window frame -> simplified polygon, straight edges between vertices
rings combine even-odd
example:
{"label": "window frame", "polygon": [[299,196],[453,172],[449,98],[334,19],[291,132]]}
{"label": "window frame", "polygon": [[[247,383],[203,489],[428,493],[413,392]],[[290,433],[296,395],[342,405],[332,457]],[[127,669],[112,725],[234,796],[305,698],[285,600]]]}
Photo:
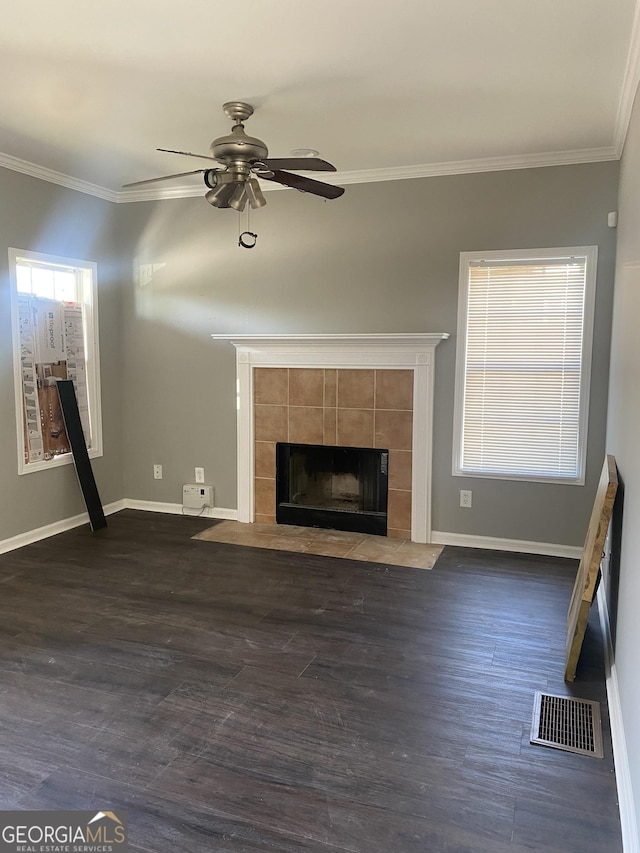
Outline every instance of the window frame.
{"label": "window frame", "polygon": [[21,260],[51,267],[67,267],[81,272],[81,298],[85,344],[85,362],[87,394],[91,432],[91,446],[88,450],[89,458],[95,458],[103,455],[102,415],[101,406],[97,266],[96,262],[9,247],[8,251],[11,305],[12,338],[17,449],[18,453],[18,474],[22,475],[73,463],[73,453],[60,454],[46,460],[31,462],[25,461],[23,397],[18,306],[19,295],[17,277],[17,267]]}
{"label": "window frame", "polygon": [[[589,402],[590,394],[598,250],[598,246],[580,246],[534,249],[500,250],[460,253],[458,308],[453,435],[453,476],[513,481],[549,483],[571,485],[584,485],[586,477]],[[535,263],[565,259],[569,257],[585,258],[585,289],[583,307],[582,346],[578,416],[577,471],[575,477],[508,473],[496,471],[465,468],[463,462],[464,419],[469,282],[470,264],[485,261],[489,262],[528,261]]]}

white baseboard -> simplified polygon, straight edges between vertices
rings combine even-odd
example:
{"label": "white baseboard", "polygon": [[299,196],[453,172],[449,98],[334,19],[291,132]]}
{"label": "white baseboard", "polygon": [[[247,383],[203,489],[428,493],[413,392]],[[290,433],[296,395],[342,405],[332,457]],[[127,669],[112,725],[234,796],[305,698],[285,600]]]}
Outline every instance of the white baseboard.
{"label": "white baseboard", "polygon": [[[183,513],[183,505],[158,502],[140,501],[132,499],[123,499],[103,506],[103,510],[106,516],[125,509],[136,509],[164,513],[188,515],[194,517],[236,520],[238,510],[222,508],[207,508],[201,513]],[[80,514],[34,529],[4,540],[0,540],[0,554],[8,552],[83,525],[89,521],[88,513],[84,512]]]}
{"label": "white baseboard", "polygon": [[[431,544],[456,546],[580,559],[582,551],[580,547],[481,536],[433,531],[431,537]],[[126,498],[104,506],[105,515],[109,515],[126,508],[152,512],[175,514],[195,517],[230,520],[237,520],[238,510],[220,507],[206,508],[201,512],[184,512],[182,504],[140,500]],[[80,514],[0,541],[0,554],[10,551],[82,525],[88,521],[88,513]]]}
{"label": "white baseboard", "polygon": [[212,508],[208,507],[201,511],[194,511],[184,510],[182,504],[159,502],[145,501],[133,499],[125,499],[125,504],[126,508],[154,512],[183,515],[187,517],[211,518],[216,519],[237,520],[237,510],[225,508],[217,507]]}
{"label": "white baseboard", "polygon": [[534,554],[538,555],[562,557],[574,559],[581,559],[582,547],[557,544],[497,538],[465,534],[450,533],[438,531],[432,531],[431,538],[431,544],[446,545],[502,551]]}
{"label": "white baseboard", "polygon": [[606,597],[601,583],[597,593],[598,609],[605,653],[605,668],[607,692],[614,759],[624,853],[640,853],[640,841],[628,758],[615,661]]}
{"label": "white baseboard", "polygon": [[[75,516],[34,529],[4,540],[0,540],[0,554],[5,553],[35,542],[39,541],[82,525],[89,521],[88,513],[84,512]],[[123,499],[103,506],[104,515],[109,515],[126,508],[126,503]]]}

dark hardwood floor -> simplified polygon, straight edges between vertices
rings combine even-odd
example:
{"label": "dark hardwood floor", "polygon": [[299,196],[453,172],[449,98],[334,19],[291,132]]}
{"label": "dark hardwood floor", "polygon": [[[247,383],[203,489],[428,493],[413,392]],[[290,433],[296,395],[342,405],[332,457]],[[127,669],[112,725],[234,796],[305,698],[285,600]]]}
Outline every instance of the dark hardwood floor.
{"label": "dark hardwood floor", "polygon": [[[212,522],[126,510],[109,518],[109,528],[93,535],[84,527],[0,556],[0,808],[127,810],[131,850],[140,853],[311,853],[531,853],[612,853],[622,850],[597,614],[594,608],[575,685],[563,683],[566,612],[577,567],[573,561],[447,547],[432,571],[196,541],[189,538]],[[601,701],[604,721],[605,758],[601,760],[528,744],[534,693],[536,689]]]}

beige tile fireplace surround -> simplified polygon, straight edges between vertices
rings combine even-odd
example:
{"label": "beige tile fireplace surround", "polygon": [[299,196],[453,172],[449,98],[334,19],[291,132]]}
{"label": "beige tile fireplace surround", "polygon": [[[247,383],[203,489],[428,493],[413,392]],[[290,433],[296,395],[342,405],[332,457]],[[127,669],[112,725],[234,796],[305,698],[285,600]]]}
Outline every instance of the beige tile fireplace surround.
{"label": "beige tile fireplace surround", "polygon": [[381,448],[389,449],[388,536],[429,543],[431,530],[431,463],[434,361],[436,347],[448,334],[408,333],[404,334],[270,335],[212,335],[214,339],[229,341],[236,347],[238,410],[238,518],[239,522],[273,523],[275,519],[275,451],[277,442]]}
{"label": "beige tile fireplace surround", "polygon": [[389,449],[388,536],[411,539],[411,508],[413,401],[413,371],[405,369],[393,370],[314,368],[256,368],[254,372],[254,433],[255,437],[254,516],[256,522],[275,523],[275,448],[278,441],[309,444],[379,448]]}

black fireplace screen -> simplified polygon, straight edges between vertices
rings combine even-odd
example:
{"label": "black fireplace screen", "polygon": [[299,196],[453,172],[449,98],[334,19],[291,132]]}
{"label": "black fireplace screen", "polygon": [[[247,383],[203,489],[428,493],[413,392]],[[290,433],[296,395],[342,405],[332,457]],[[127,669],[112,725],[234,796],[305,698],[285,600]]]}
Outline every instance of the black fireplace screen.
{"label": "black fireplace screen", "polygon": [[278,443],[276,449],[276,522],[281,523],[374,533],[386,536],[387,527],[388,451],[378,449]]}

